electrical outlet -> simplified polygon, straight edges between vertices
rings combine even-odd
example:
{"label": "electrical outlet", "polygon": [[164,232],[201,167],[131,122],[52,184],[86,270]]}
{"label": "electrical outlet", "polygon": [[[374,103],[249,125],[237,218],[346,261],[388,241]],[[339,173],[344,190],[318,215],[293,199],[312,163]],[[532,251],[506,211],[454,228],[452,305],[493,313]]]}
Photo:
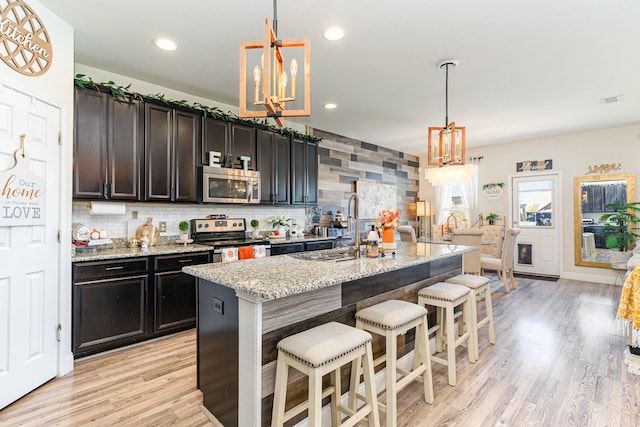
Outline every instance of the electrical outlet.
{"label": "electrical outlet", "polygon": [[160,221],[159,224],[159,232],[166,232],[166,221]]}
{"label": "electrical outlet", "polygon": [[221,300],[217,298],[213,298],[213,309],[215,313],[224,314],[224,302]]}

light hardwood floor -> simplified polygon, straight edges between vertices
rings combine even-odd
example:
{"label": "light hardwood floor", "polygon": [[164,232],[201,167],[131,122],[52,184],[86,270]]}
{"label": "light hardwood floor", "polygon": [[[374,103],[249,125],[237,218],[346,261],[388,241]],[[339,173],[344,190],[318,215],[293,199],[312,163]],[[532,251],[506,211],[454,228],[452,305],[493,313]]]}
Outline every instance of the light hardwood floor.
{"label": "light hardwood floor", "polygon": [[[458,385],[452,388],[446,384],[446,367],[433,364],[435,401],[433,405],[424,404],[421,384],[413,384],[399,394],[399,426],[640,426],[640,377],[628,373],[623,362],[624,339],[614,327],[614,319],[621,287],[563,280],[556,282],[517,278],[518,288],[507,294],[493,275],[494,303],[497,343],[489,346],[485,330],[480,335],[480,360],[474,364],[467,363],[464,347],[458,350]],[[195,349],[195,332],[189,331],[174,336],[114,353],[77,362],[73,373],[51,381],[0,412],[0,426],[201,426],[209,424],[199,407],[202,398],[196,388]]]}

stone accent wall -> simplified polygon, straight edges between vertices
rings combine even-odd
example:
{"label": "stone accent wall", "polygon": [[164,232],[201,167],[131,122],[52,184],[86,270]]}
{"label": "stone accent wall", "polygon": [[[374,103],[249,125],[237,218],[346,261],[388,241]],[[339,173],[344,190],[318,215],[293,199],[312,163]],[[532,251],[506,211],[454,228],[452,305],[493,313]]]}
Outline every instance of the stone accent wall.
{"label": "stone accent wall", "polygon": [[395,185],[397,192],[396,206],[400,211],[400,224],[416,226],[416,210],[415,203],[418,198],[419,182],[419,156],[404,153],[354,139],[315,129],[308,129],[308,133],[322,138],[319,147],[319,189],[318,202],[323,214],[334,213],[341,209],[345,218],[347,213],[347,203],[351,193],[355,191],[355,181],[367,181]]}

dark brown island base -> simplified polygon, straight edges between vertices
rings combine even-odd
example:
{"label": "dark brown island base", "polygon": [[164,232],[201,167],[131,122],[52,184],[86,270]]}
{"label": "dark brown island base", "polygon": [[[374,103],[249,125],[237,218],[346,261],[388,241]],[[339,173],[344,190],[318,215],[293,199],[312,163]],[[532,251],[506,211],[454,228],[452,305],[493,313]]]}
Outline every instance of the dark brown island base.
{"label": "dark brown island base", "polygon": [[[385,257],[348,259],[336,250],[315,252],[311,254],[283,255],[232,263],[219,263],[185,267],[182,271],[198,278],[197,347],[198,388],[202,391],[204,408],[224,426],[266,426],[270,425],[277,353],[276,345],[282,338],[330,321],[336,321],[355,326],[355,312],[390,298],[417,302],[417,292],[422,288],[461,273],[462,253],[475,249],[470,247],[441,244],[399,243],[394,255],[388,251]],[[291,375],[287,403],[297,403],[306,397],[306,379]],[[398,351],[400,357],[412,350],[414,335],[408,332]],[[375,339],[374,344],[374,359],[384,350],[384,339]],[[344,369],[343,390],[347,390],[348,371]]]}

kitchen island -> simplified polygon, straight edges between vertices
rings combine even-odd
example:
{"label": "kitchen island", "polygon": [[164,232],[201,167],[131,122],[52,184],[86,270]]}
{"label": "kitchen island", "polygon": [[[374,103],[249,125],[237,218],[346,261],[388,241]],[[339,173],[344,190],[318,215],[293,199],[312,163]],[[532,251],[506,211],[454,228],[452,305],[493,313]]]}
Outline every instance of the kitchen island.
{"label": "kitchen island", "polygon": [[[416,302],[419,289],[460,273],[463,253],[475,249],[470,247],[427,243],[399,243],[394,255],[388,252],[384,258],[343,258],[323,260],[322,253],[336,253],[329,251],[319,251],[317,256],[284,255],[233,263],[208,264],[185,267],[182,271],[198,278],[198,309],[197,322],[198,344],[198,387],[203,392],[203,407],[225,426],[254,426],[269,425],[271,414],[277,352],[276,345],[282,338],[332,320],[355,326],[355,311],[388,299],[399,299]],[[307,387],[299,378],[291,377],[293,399],[303,399]],[[405,354],[412,345],[413,336],[408,333],[399,354]]]}

